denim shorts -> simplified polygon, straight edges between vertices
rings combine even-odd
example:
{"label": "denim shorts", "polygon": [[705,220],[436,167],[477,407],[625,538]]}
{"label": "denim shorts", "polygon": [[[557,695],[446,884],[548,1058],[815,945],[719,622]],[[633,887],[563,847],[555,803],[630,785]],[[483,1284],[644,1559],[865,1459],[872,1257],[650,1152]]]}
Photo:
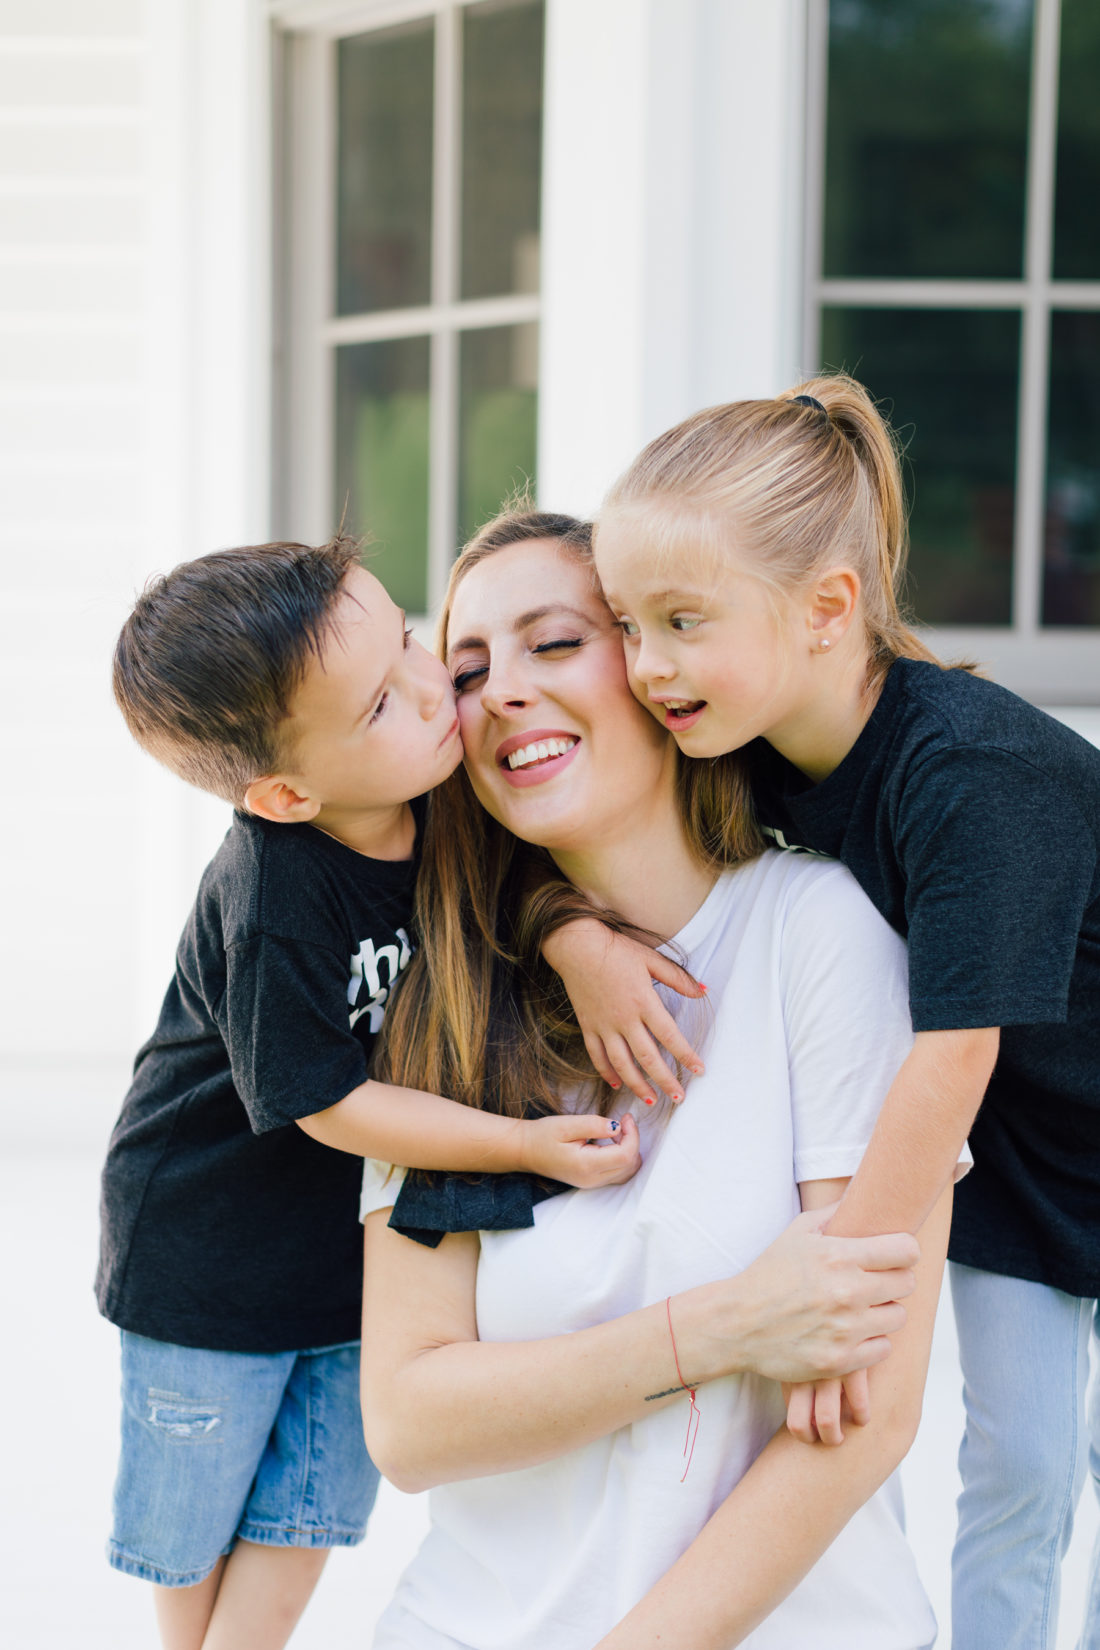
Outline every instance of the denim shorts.
{"label": "denim shorts", "polygon": [[379,1478],[364,1445],[358,1392],[359,1342],[297,1352],[262,1354],[211,1351],[163,1343],[122,1332],[122,1445],[108,1558],[113,1567],[164,1586],[191,1586],[205,1578],[239,1538],[270,1546],[326,1547],[352,1545],[363,1539]]}

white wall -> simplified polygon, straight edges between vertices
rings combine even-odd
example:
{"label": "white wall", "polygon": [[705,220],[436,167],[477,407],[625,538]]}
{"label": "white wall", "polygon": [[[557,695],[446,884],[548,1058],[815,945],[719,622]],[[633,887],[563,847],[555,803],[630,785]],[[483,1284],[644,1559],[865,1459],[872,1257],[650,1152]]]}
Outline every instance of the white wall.
{"label": "white wall", "polygon": [[267,223],[264,146],[266,76],[263,7],[249,0],[0,0],[0,612],[4,625],[0,734],[8,759],[1,893],[6,944],[0,969],[0,1141],[43,1140],[60,1149],[103,1135],[115,1112],[134,1049],[149,1029],[199,868],[226,822],[226,809],[192,795],[134,750],[110,699],[109,662],[113,639],[137,588],[149,573],[215,544],[266,536]]}

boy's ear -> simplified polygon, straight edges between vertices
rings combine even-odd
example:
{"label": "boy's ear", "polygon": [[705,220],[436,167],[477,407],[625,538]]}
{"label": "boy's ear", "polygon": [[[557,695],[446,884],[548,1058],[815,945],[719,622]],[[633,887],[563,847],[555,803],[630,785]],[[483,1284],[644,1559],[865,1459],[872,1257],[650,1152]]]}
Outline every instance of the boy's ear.
{"label": "boy's ear", "polygon": [[303,823],[311,821],[320,811],[321,803],[312,797],[297,791],[280,775],[269,775],[250,782],[244,795],[244,804],[248,812],[276,823]]}
{"label": "boy's ear", "polygon": [[849,567],[839,566],[826,570],[815,582],[811,593],[809,620],[812,641],[818,644],[839,642],[852,621],[858,606],[861,588],[859,574]]}

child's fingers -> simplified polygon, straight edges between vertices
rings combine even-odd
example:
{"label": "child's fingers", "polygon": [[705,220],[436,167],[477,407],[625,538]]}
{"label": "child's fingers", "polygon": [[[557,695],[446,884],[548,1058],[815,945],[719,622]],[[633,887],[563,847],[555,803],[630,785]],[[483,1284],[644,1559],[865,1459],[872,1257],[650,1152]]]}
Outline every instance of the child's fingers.
{"label": "child's fingers", "polygon": [[798,1383],[790,1388],[787,1409],[787,1428],[797,1440],[809,1444],[815,1443],[817,1437],[814,1425],[814,1388],[812,1383]]}
{"label": "child's fingers", "polygon": [[585,1142],[608,1139],[617,1141],[621,1133],[620,1121],[597,1114],[562,1114],[557,1120],[556,1134],[564,1142]]}
{"label": "child's fingers", "polygon": [[706,987],[698,982],[682,967],[659,951],[652,950],[647,958],[649,970],[652,978],[675,990],[682,996],[696,998],[706,995]]}
{"label": "child's fingers", "polygon": [[865,1368],[846,1375],[842,1381],[844,1395],[853,1424],[864,1426],[869,1422],[871,1412],[868,1374]]}
{"label": "child's fingers", "polygon": [[603,1039],[607,1056],[618,1081],[647,1104],[654,1105],[655,1097],[653,1085],[635,1062],[631,1048],[624,1037],[616,1035]]}
{"label": "child's fingers", "polygon": [[598,1184],[619,1184],[631,1179],[641,1165],[640,1143],[636,1121],[628,1112],[622,1119],[616,1144],[613,1148],[601,1147],[598,1152],[599,1165],[604,1174]]}
{"label": "child's fingers", "polygon": [[844,1438],[841,1421],[842,1382],[837,1378],[817,1382],[813,1390],[813,1419],[817,1435],[823,1443],[834,1446],[841,1444]]}
{"label": "child's fingers", "polygon": [[699,1055],[681,1031],[676,1021],[654,993],[651,1003],[647,1004],[644,1020],[646,1029],[655,1042],[663,1047],[673,1059],[696,1075],[702,1075],[705,1068]]}
{"label": "child's fingers", "polygon": [[598,1034],[585,1032],[584,1041],[586,1049],[598,1076],[613,1089],[621,1088],[621,1081],[610,1059],[603,1039]]}
{"label": "child's fingers", "polygon": [[[638,1097],[652,1104],[656,1089],[660,1089],[676,1104],[684,1098],[682,1083],[663,1058],[660,1050],[644,1025],[639,1025],[629,1036],[628,1051],[636,1065],[644,1074],[649,1086]],[[627,1040],[624,1036],[623,1043],[627,1046]]]}

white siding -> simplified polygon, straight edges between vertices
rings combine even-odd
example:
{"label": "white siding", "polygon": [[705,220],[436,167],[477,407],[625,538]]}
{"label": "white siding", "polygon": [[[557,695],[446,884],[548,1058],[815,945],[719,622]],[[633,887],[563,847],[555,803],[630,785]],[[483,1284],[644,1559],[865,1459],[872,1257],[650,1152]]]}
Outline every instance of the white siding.
{"label": "white siding", "polygon": [[150,1026],[199,869],[227,820],[225,807],[191,795],[133,748],[109,695],[110,647],[134,594],[148,574],[214,545],[266,534],[265,423],[254,414],[268,377],[254,340],[265,335],[264,272],[243,255],[244,238],[262,233],[266,203],[242,198],[254,185],[255,86],[267,73],[262,5],[253,0],[0,0],[0,626],[0,744],[9,758],[0,890],[6,942],[0,972],[0,1144],[43,1139],[60,1148],[103,1136],[117,1107],[133,1051]]}

